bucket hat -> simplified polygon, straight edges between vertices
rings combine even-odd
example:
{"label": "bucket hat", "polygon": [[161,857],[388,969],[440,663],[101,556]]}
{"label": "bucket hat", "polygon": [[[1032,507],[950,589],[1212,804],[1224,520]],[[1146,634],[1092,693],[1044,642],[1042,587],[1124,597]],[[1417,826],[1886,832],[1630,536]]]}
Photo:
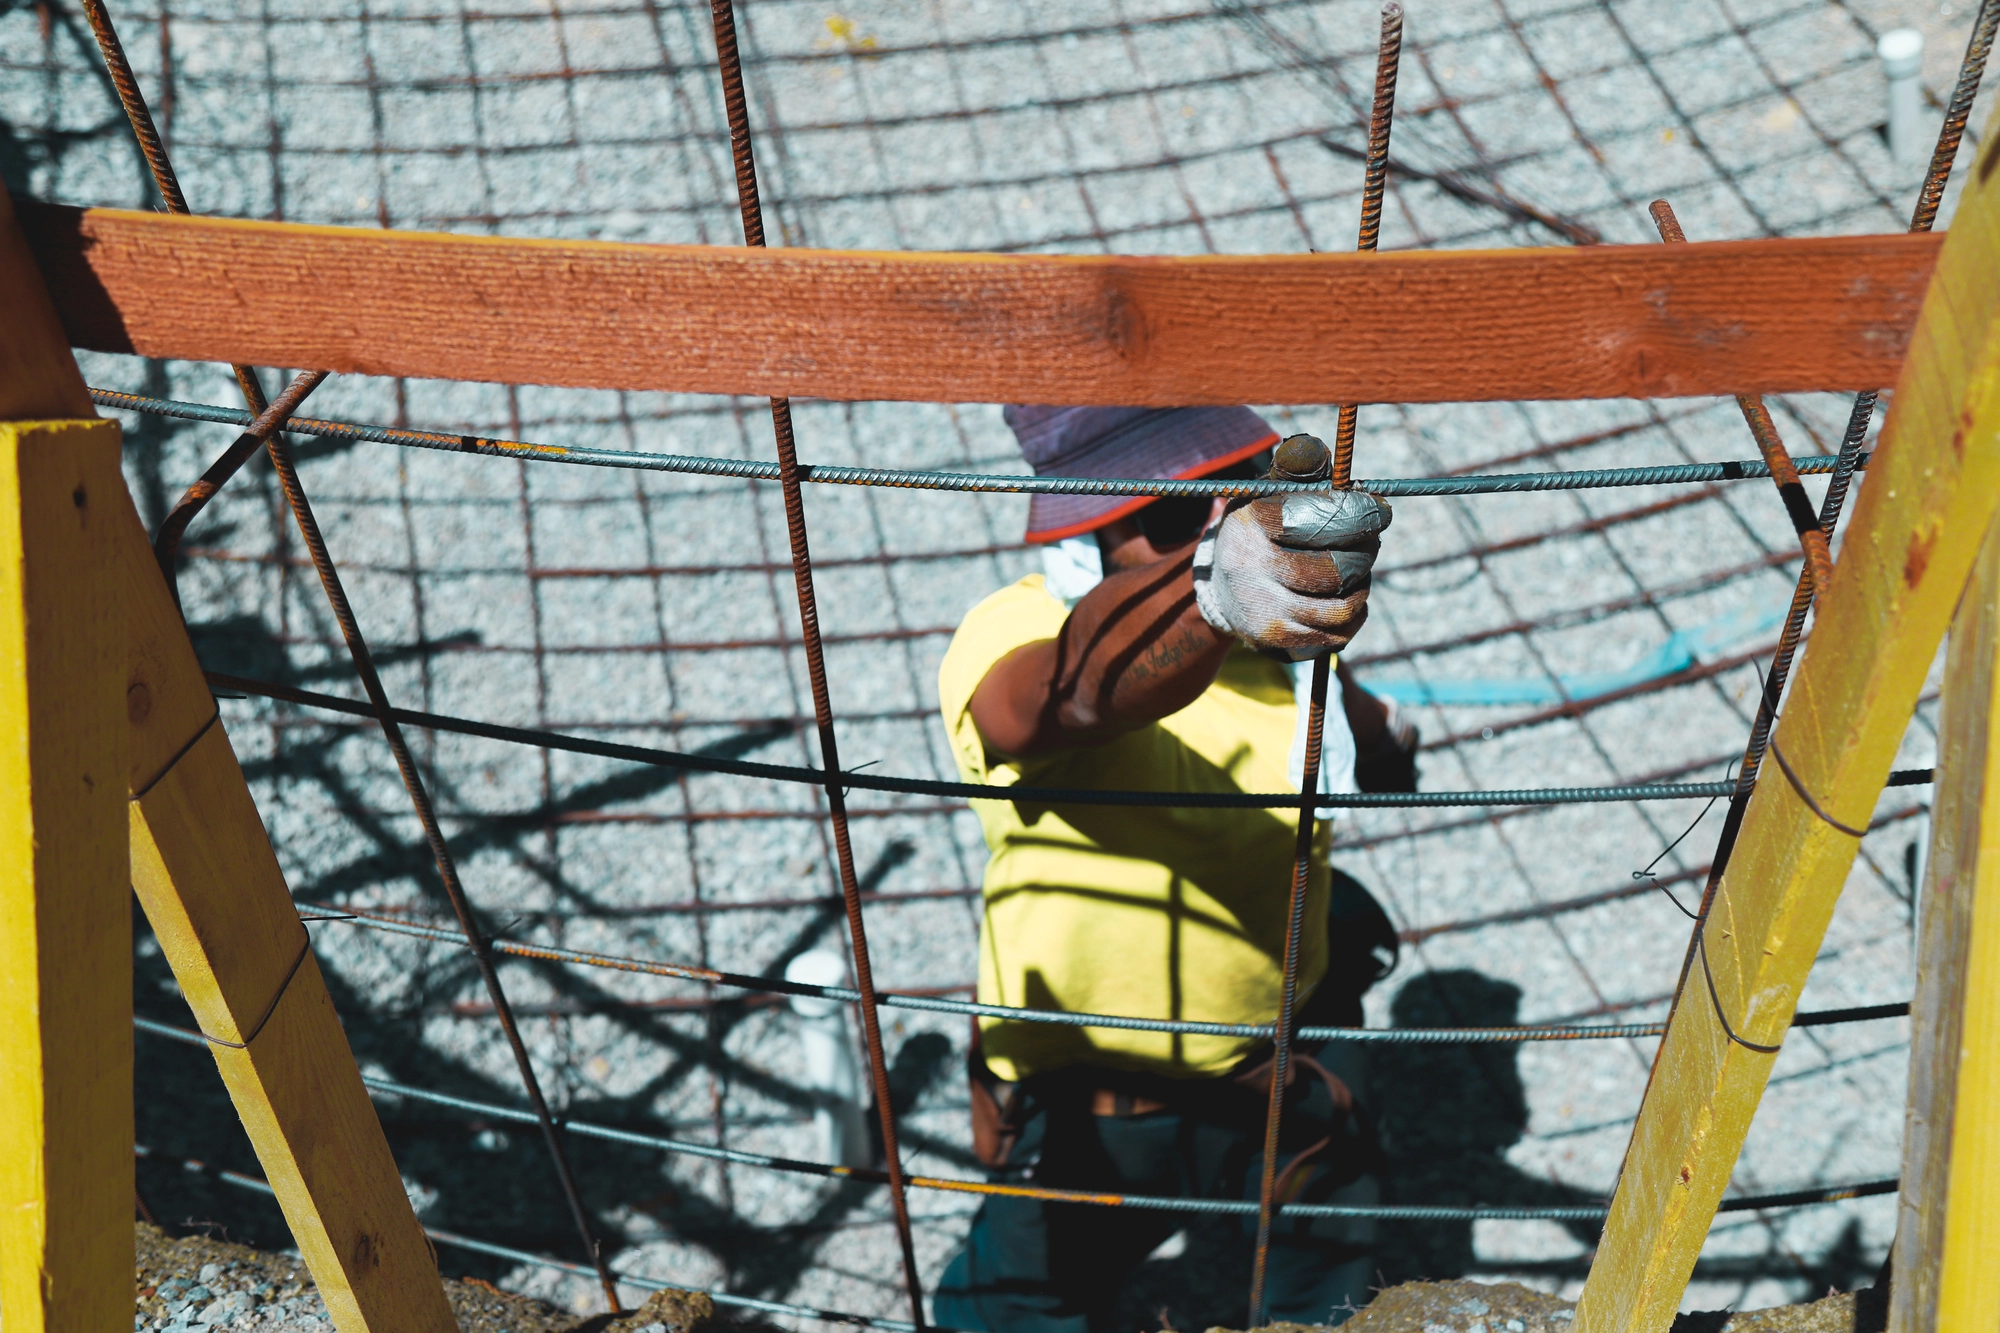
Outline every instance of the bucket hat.
{"label": "bucket hat", "polygon": [[[1036,475],[1101,479],[1193,479],[1207,476],[1277,444],[1278,434],[1255,412],[1246,407],[1145,408],[1007,405],[1002,414],[1018,440],[1024,456]],[[1152,503],[1154,497],[1036,494],[1031,499],[1026,542],[1047,543],[1088,533]]]}

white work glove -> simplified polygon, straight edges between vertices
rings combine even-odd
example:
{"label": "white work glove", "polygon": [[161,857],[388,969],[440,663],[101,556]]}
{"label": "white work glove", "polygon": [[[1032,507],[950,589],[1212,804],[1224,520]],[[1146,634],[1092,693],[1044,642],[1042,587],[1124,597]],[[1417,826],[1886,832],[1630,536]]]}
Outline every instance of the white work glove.
{"label": "white work glove", "polygon": [[1208,624],[1268,654],[1290,661],[1308,660],[1343,650],[1365,622],[1373,561],[1392,516],[1389,506],[1370,492],[1333,490],[1234,500],[1202,536],[1192,563],[1197,606]]}

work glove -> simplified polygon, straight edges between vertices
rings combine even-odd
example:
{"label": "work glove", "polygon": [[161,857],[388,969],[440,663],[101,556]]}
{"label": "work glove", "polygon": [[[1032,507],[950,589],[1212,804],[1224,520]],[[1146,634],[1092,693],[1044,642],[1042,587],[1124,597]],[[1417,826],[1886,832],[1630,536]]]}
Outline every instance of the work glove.
{"label": "work glove", "polygon": [[[1365,622],[1373,562],[1392,515],[1389,506],[1373,494],[1349,489],[1234,500],[1204,532],[1192,562],[1197,607],[1210,625],[1273,657],[1300,662],[1343,650]],[[1293,436],[1280,447],[1277,474],[1303,480],[1301,463],[1325,456],[1325,446],[1310,436]]]}

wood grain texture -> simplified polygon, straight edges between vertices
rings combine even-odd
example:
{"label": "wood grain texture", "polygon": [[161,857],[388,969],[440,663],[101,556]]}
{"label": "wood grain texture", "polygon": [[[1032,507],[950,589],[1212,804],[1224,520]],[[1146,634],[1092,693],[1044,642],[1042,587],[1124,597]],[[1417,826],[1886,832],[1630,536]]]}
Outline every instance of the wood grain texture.
{"label": "wood grain texture", "polygon": [[14,214],[13,204],[4,184],[0,182],[0,312],[6,312],[0,319],[0,421],[90,419],[97,415],[63,333],[63,329]]}
{"label": "wood grain texture", "polygon": [[123,729],[119,705],[124,649],[111,532],[125,498],[115,422],[0,423],[0,1323],[11,1333],[121,1333],[130,1327],[133,1254],[132,964],[122,785]]}
{"label": "wood grain texture", "polygon": [[2000,1328],[2000,736],[1993,728],[2000,697],[2000,522],[1990,528],[1951,629],[1938,734],[1937,780],[1918,940],[1917,978],[1912,1007],[1912,1049],[1889,1326],[1892,1333],[1934,1333],[1938,1330]]}
{"label": "wood grain texture", "polygon": [[[1720,1005],[1742,1037],[1765,1045],[1781,1042],[1859,843],[1813,813],[1785,778],[1774,756],[1781,750],[1803,787],[1835,821],[1866,827],[1928,670],[2000,499],[2000,184],[1977,172],[1959,206],[1832,579],[1818,605],[1815,624],[1710,918],[1707,934]],[[1663,1333],[1671,1324],[1769,1075],[1773,1058],[1727,1040],[1696,964],[1663,1040],[1577,1314],[1577,1333]]]}
{"label": "wood grain texture", "polygon": [[132,735],[128,784],[139,797],[129,802],[131,881],[197,1021],[206,1034],[239,1043],[256,1033],[247,1051],[210,1046],[229,1092],[335,1324],[344,1333],[451,1333],[455,1328],[431,1250],[408,1203],[402,1180],[313,957],[288,888],[223,727],[207,726],[216,706],[137,515],[121,484],[118,569],[130,638],[118,667]]}
{"label": "wood grain texture", "polygon": [[23,220],[74,346],[163,357],[303,366],[372,374],[611,388],[836,398],[1156,405],[1253,402],[1388,402],[1674,396],[1881,387],[1894,381],[1939,243],[1936,237],[1899,235],[1580,249],[1233,257],[1010,256],[659,246],[391,232],[23,205]]}

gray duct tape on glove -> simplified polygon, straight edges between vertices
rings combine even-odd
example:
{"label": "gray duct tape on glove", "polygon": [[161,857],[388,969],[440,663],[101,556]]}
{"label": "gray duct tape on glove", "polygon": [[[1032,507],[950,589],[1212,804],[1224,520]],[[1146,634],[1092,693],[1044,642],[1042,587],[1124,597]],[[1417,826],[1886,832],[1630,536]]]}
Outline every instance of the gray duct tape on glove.
{"label": "gray duct tape on glove", "polygon": [[1193,559],[1193,581],[1198,608],[1209,625],[1271,655],[1295,662],[1342,650],[1365,621],[1367,594],[1381,534],[1392,521],[1392,509],[1376,495],[1352,489],[1237,500],[1204,532]]}

